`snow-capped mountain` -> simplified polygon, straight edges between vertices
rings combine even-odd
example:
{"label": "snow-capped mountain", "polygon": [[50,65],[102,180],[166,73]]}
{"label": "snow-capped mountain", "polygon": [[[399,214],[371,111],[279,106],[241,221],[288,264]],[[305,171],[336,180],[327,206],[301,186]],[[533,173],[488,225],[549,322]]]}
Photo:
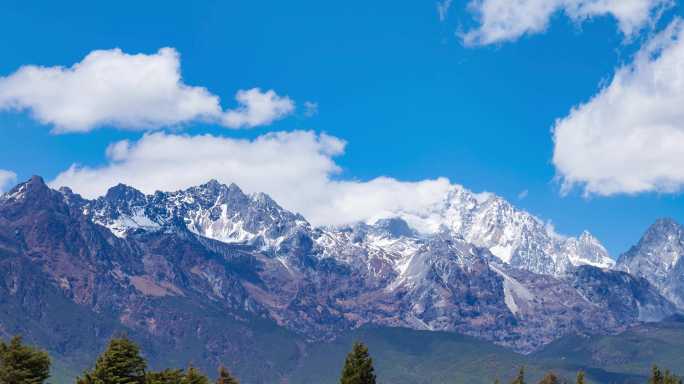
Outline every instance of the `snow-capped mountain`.
{"label": "snow-capped mountain", "polygon": [[283,209],[265,193],[246,195],[235,183],[227,186],[212,180],[205,184],[182,191],[170,192],[160,192],[147,196],[133,188],[121,184],[109,189],[106,195],[83,205],[83,212],[95,222],[109,228],[117,237],[126,237],[128,233],[141,230],[148,231],[167,229],[181,224],[190,231],[198,235],[226,243],[248,244],[263,247],[275,247],[284,239],[299,230],[310,231],[309,225],[304,218]]}
{"label": "snow-capped mountain", "polygon": [[[604,268],[612,267],[614,262],[597,239],[586,231],[578,238],[560,236],[551,227],[529,213],[517,209],[501,198],[491,194],[476,194],[456,185],[445,197],[441,203],[422,213],[396,212],[396,216],[374,222],[339,228],[320,228],[315,236],[323,254],[340,253],[339,249],[357,245],[359,234],[369,230],[377,232],[364,237],[368,243],[361,245],[379,253],[405,253],[415,249],[415,241],[443,233],[488,250],[505,263],[536,273],[561,276],[574,267],[588,265]],[[236,185],[224,186],[214,180],[203,185],[176,192],[160,192],[147,196],[130,187],[119,185],[110,189],[106,195],[83,207],[84,213],[120,237],[137,230],[154,231],[182,222],[187,229],[199,235],[227,243],[251,244],[259,247],[275,249],[284,239],[298,231],[311,232],[312,228],[305,219],[282,208],[266,194],[258,193],[247,195]]]}
{"label": "snow-capped mountain", "polygon": [[94,318],[105,313],[126,328],[168,339],[209,327],[205,319],[243,319],[252,315],[272,321],[311,340],[325,340],[365,324],[457,332],[483,338],[528,353],[564,335],[615,332],[640,321],[656,321],[676,311],[647,281],[622,272],[593,267],[607,264],[605,249],[588,233],[576,239],[558,236],[539,220],[492,195],[475,195],[463,189],[453,190],[442,205],[420,217],[400,212],[394,217],[337,228],[314,228],[301,216],[286,210],[264,194],[246,194],[235,185],[226,186],[214,181],[181,191],[145,194],[124,185],[113,186],[102,198],[87,201],[66,188],[51,191],[40,178],[32,178],[0,198],[0,256],[0,263],[23,263],[31,266],[34,276],[27,280],[14,275],[23,270],[11,264],[7,294],[29,294],[21,290],[23,281],[43,281],[53,290],[30,291],[35,295],[50,291],[50,297],[36,297],[40,303],[59,297],[92,310]]}
{"label": "snow-capped mountain", "polygon": [[473,244],[487,249],[505,263],[536,273],[561,276],[574,267],[582,265],[590,265],[602,268],[611,268],[615,263],[601,243],[586,231],[578,238],[561,236],[554,231],[552,227],[527,212],[517,209],[500,197],[489,193],[475,194],[460,186],[454,186],[442,201],[426,212],[398,212],[399,216],[423,233],[448,232]]}
{"label": "snow-capped mountain", "polygon": [[679,307],[684,309],[684,227],[672,219],[659,219],[645,233],[636,246],[633,247],[619,258],[616,268],[646,279],[660,289],[661,293]]}

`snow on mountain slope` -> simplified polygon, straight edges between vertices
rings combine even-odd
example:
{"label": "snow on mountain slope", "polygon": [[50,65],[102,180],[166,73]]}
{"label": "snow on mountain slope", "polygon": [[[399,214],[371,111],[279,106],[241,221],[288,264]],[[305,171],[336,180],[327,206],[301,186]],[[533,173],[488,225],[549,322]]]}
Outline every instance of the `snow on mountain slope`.
{"label": "snow on mountain slope", "polygon": [[489,265],[491,269],[503,277],[504,281],[504,288],[505,302],[512,314],[517,315],[520,311],[520,306],[528,304],[533,301],[534,301],[535,297],[526,287],[515,279],[509,276],[499,268],[493,265]]}
{"label": "snow on mountain slope", "polygon": [[[237,308],[267,318],[312,340],[330,339],[347,329],[369,324],[461,332],[529,352],[568,333],[615,332],[641,319],[658,319],[672,313],[669,303],[643,279],[633,279],[629,274],[586,266],[570,268],[575,263],[601,262],[605,251],[588,233],[572,240],[556,235],[538,220],[491,195],[474,195],[462,189],[460,199],[450,196],[443,209],[430,211],[441,227],[431,232],[419,231],[401,218],[395,217],[338,228],[312,228],[303,217],[283,209],[264,194],[245,195],[237,186],[213,182],[181,191],[146,195],[121,184],[97,200],[84,200],[66,188],[54,192],[39,179],[31,179],[0,198],[0,243],[0,247],[25,252],[30,260],[41,254],[52,263],[46,271],[55,283],[82,302],[91,297],[107,298],[121,309],[131,310],[139,316],[156,316],[154,311],[137,310],[131,306],[141,300],[167,295],[220,304],[228,314]],[[568,269],[559,277],[530,271],[549,260],[564,259]],[[506,264],[477,242],[511,250]],[[86,270],[93,283],[74,285]],[[68,237],[62,235],[66,229],[74,233]]]}
{"label": "snow on mountain slope", "polygon": [[151,231],[172,227],[181,224],[190,231],[199,235],[226,243],[235,243],[250,244],[259,247],[271,247],[277,245],[285,238],[300,229],[309,230],[309,225],[304,218],[283,209],[269,197],[261,192],[246,196],[235,183],[227,186],[213,180],[203,185],[176,192],[159,192],[146,196],[133,188],[123,185],[119,185],[110,189],[106,195],[84,206],[84,214],[91,216],[93,221],[106,227],[119,237],[125,237],[128,233],[140,230]]}
{"label": "snow on mountain slope", "polygon": [[619,258],[616,268],[637,276],[642,277],[658,288],[663,295],[672,301],[680,308],[684,308],[684,227],[672,219],[659,219],[649,228],[637,244]]}
{"label": "snow on mountain slope", "polygon": [[615,263],[601,243],[586,231],[579,238],[567,237],[557,234],[551,227],[527,212],[517,209],[500,197],[487,193],[475,194],[460,186],[454,186],[441,202],[425,212],[397,212],[397,216],[402,218],[424,235],[442,232],[448,232],[473,244],[487,249],[505,263],[537,273],[561,276],[574,266],[589,265],[605,268],[611,268]]}
{"label": "snow on mountain slope", "polygon": [[235,183],[227,186],[211,180],[206,184],[175,192],[160,192],[147,196],[132,188],[122,185],[111,188],[105,196],[84,205],[83,212],[121,238],[138,230],[153,231],[180,225],[199,235],[227,243],[249,244],[265,249],[276,249],[281,242],[299,232],[312,234],[322,256],[334,254],[337,259],[357,262],[374,260],[385,268],[390,267],[399,273],[407,264],[407,256],[417,251],[418,243],[427,238],[442,233],[486,249],[509,265],[542,274],[561,276],[574,267],[582,265],[610,268],[614,263],[598,240],[586,231],[579,238],[559,236],[551,227],[527,212],[517,209],[501,198],[489,193],[475,194],[460,186],[454,186],[440,203],[423,212],[396,212],[396,216],[346,227],[313,229],[303,217],[285,210],[264,193],[245,195]]}

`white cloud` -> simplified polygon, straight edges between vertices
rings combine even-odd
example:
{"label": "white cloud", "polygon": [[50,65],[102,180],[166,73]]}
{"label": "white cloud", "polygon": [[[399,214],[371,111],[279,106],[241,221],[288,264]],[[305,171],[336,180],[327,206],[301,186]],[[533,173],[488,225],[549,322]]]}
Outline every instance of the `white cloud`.
{"label": "white cloud", "polygon": [[181,78],[179,53],[173,48],[163,48],[154,54],[127,54],[118,49],[92,51],[80,62],[70,67],[43,67],[30,65],[24,66],[9,76],[0,78],[0,110],[27,110],[41,123],[54,125],[56,133],[73,132],[86,132],[105,125],[109,125],[132,130],[145,130],[197,121],[215,122],[232,128],[252,127],[269,123],[290,113],[294,108],[294,104],[288,97],[280,97],[272,91],[261,92],[258,88],[238,92],[237,100],[240,105],[236,110],[223,111],[219,98],[204,88],[185,84]]}
{"label": "white cloud", "polygon": [[464,42],[469,45],[484,45],[515,40],[526,34],[540,33],[546,29],[552,16],[560,11],[576,22],[581,22],[597,16],[611,16],[617,20],[621,32],[627,37],[631,37],[645,27],[653,23],[659,18],[662,11],[674,5],[674,0],[494,0],[471,0],[468,7],[474,13],[480,24],[478,28],[467,32],[462,35]]}
{"label": "white cloud", "polygon": [[587,103],[575,107],[568,116],[557,121],[553,131],[555,145],[553,159],[558,175],[562,179],[564,193],[577,185],[583,186],[585,194],[612,195],[622,193],[630,194],[653,191],[663,193],[679,191],[684,183],[684,82],[684,21],[676,19],[664,30],[647,42],[637,54],[633,63],[617,69],[612,81]]}
{"label": "white cloud", "polygon": [[517,196],[519,200],[523,200],[528,197],[529,193],[530,192],[526,189],[521,191],[520,191]]}
{"label": "white cloud", "polygon": [[93,197],[104,194],[107,188],[121,182],[151,193],[157,190],[175,190],[203,183],[214,178],[225,183],[235,182],[247,192],[266,192],[286,208],[301,213],[315,225],[334,225],[381,217],[397,210],[420,211],[440,201],[451,186],[448,180],[440,179],[415,182],[404,182],[383,176],[369,181],[341,181],[335,179],[341,170],[333,159],[344,152],[345,142],[332,136],[303,131],[270,133],[251,140],[241,140],[210,135],[194,136],[159,133],[148,134],[136,142],[123,141],[112,144],[107,151],[108,163],[100,167],[81,167],[74,165],[51,182],[52,187],[67,186],[87,197]]}
{"label": "white cloud", "polygon": [[17,175],[13,172],[6,170],[0,169],[0,192],[6,191],[9,187],[10,188],[16,183]]}
{"label": "white cloud", "polygon": [[452,3],[452,0],[441,0],[443,1],[438,1],[436,5],[439,18],[440,21],[445,21]]}
{"label": "white cloud", "polygon": [[224,114],[223,121],[226,126],[233,128],[239,128],[246,127],[250,128],[263,125],[267,125],[290,114],[294,109],[294,104],[288,97],[280,97],[272,90],[264,92],[257,88],[246,90],[241,90],[237,92],[236,99],[241,105],[238,109],[228,111]]}

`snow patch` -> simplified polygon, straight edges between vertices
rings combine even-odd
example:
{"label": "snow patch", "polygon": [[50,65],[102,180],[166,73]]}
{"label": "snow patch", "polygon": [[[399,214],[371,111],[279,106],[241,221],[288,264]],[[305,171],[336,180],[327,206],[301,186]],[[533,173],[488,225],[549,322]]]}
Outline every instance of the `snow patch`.
{"label": "snow patch", "polygon": [[505,303],[513,315],[517,315],[520,311],[519,304],[528,303],[534,300],[535,295],[519,282],[505,273],[497,267],[490,265],[490,268],[504,279],[504,299]]}

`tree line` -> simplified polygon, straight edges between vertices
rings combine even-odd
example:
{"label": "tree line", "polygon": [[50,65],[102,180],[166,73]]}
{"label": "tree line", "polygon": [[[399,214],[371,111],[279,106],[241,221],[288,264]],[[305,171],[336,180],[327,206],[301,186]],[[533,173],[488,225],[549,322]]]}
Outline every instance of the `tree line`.
{"label": "tree line", "polygon": [[[76,384],[211,384],[209,377],[195,367],[190,366],[186,369],[165,369],[161,371],[150,371],[137,345],[126,337],[117,337],[111,339],[105,350],[97,359],[93,367],[85,371],[76,380]],[[16,336],[6,343],[0,339],[0,384],[43,384],[50,376],[50,358],[47,352],[23,343],[21,337]],[[376,384],[377,379],[372,358],[366,345],[357,341],[346,357],[340,377],[339,384]],[[662,371],[654,364],[647,384],[682,384],[682,379],[668,371]],[[218,377],[213,383],[220,384],[240,384],[225,367],[219,367]],[[551,371],[537,384],[568,384]],[[521,367],[517,375],[509,384],[527,384],[524,367]],[[581,371],[576,376],[575,384],[586,384],[585,373]],[[494,384],[501,384],[498,378]]]}
{"label": "tree line", "polygon": [[[141,356],[139,347],[125,336],[111,339],[104,352],[97,359],[93,368],[85,371],[81,376],[76,379],[76,384],[212,384],[208,376],[193,366],[189,366],[186,370],[180,369],[165,369],[161,371],[149,371],[146,360]],[[0,341],[0,384],[43,384],[50,377],[50,359],[48,354],[40,349],[23,344],[22,339],[17,336],[7,343]],[[225,367],[219,367],[218,377],[214,382],[218,384],[239,384],[238,380],[232,376]]]}

